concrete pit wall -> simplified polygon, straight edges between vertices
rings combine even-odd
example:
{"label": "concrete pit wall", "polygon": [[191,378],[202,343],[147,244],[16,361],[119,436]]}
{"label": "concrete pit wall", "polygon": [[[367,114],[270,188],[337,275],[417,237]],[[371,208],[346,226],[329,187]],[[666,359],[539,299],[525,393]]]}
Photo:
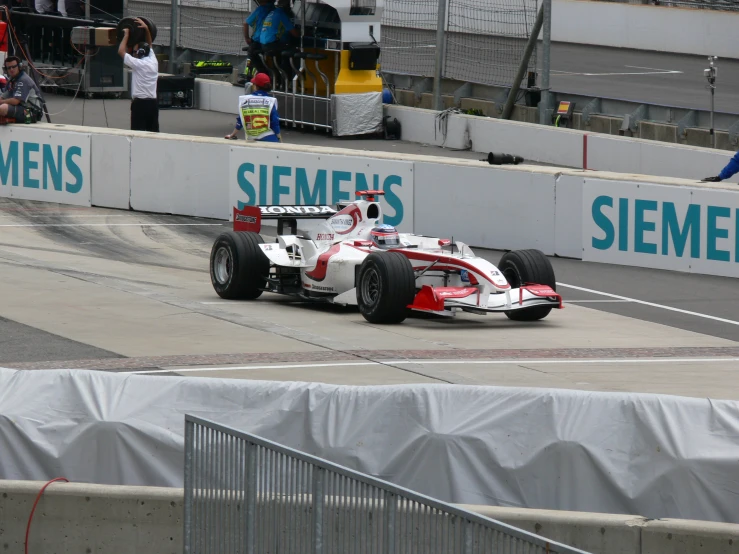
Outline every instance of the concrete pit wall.
{"label": "concrete pit wall", "polygon": [[[704,128],[687,128],[684,133],[678,133],[678,125],[645,120],[638,121],[637,131],[623,130],[623,118],[607,115],[591,115],[585,123],[581,112],[575,111],[573,116],[572,129],[594,133],[599,133],[643,139],[669,143],[711,148],[711,139],[709,130]],[[452,95],[443,95],[444,109],[454,107],[464,110],[479,110],[485,117],[499,118],[503,105],[494,101],[477,98],[460,98],[457,103]],[[432,93],[417,94],[409,90],[395,90],[397,105],[432,110],[433,100]],[[512,112],[510,120],[513,121],[538,124],[539,120],[538,108],[516,105]],[[738,145],[731,143],[728,131],[716,131],[716,149],[735,151]]]}
{"label": "concrete pit wall", "polygon": [[[64,554],[129,554],[145,552],[149,554],[180,554],[183,550],[183,490],[174,488],[132,487],[69,483],[55,483],[47,488],[37,507],[30,531],[29,552]],[[739,554],[739,525],[708,522],[677,520],[650,520],[637,516],[477,506],[462,506],[467,509],[508,524],[596,554],[692,554],[702,552],[713,554]],[[26,527],[34,500],[44,483],[23,481],[0,481],[0,552],[23,552]],[[301,525],[293,525],[299,536]]]}

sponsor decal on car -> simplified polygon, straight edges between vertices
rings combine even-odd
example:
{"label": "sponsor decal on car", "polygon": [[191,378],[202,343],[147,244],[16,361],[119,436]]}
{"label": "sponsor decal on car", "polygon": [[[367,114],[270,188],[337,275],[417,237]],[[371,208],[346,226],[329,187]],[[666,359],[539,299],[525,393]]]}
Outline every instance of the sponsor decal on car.
{"label": "sponsor decal on car", "polygon": [[236,221],[241,222],[243,222],[252,224],[256,224],[257,222],[257,218],[253,216],[248,216],[241,214],[236,214]]}
{"label": "sponsor decal on car", "polygon": [[260,206],[261,213],[266,216],[273,215],[310,215],[335,214],[336,210],[327,205],[319,206],[305,206],[297,205],[295,206]]}
{"label": "sponsor decal on car", "polygon": [[311,290],[322,292],[334,292],[334,287],[330,287],[324,286],[313,285]]}
{"label": "sponsor decal on car", "polygon": [[317,236],[316,240],[321,241],[333,241],[335,236],[335,235],[331,233],[318,233]]}
{"label": "sponsor decal on car", "polygon": [[331,220],[332,227],[338,230],[343,230],[349,228],[353,225],[354,221],[351,217],[338,217]]}

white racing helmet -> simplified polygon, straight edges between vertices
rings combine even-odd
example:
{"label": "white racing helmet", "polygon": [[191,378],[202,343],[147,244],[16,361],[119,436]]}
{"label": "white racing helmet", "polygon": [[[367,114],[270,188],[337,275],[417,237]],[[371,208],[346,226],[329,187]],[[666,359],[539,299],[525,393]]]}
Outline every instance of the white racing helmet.
{"label": "white racing helmet", "polygon": [[381,225],[372,229],[370,235],[374,246],[381,249],[388,249],[400,247],[399,235],[395,227],[388,225]]}

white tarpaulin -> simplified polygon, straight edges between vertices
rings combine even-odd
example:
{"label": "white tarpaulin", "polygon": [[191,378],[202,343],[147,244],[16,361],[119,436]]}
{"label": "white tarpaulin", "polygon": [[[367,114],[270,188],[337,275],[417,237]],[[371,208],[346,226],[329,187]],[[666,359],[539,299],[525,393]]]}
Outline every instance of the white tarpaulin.
{"label": "white tarpaulin", "polygon": [[43,480],[61,476],[77,482],[182,487],[184,414],[189,413],[240,429],[444,500],[457,503],[632,514],[655,518],[676,518],[739,522],[739,403],[657,395],[585,392],[581,391],[441,385],[363,387],[216,379],[124,375],[89,371],[14,371],[0,368],[0,479]]}
{"label": "white tarpaulin", "polygon": [[383,109],[382,94],[378,92],[332,95],[333,129],[333,136],[340,136],[359,135],[377,133],[383,130]]}

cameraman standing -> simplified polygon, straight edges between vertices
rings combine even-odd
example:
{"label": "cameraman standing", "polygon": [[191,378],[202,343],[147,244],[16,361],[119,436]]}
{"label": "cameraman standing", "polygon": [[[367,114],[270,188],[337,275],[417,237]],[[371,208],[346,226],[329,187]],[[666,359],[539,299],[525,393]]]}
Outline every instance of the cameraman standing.
{"label": "cameraman standing", "polygon": [[145,30],[146,41],[135,44],[132,50],[134,55],[130,54],[126,51],[130,34],[130,28],[123,29],[123,37],[117,53],[124,59],[124,64],[132,69],[131,92],[131,130],[159,132],[159,113],[157,95],[158,61],[151,47],[152,40],[150,30],[143,20],[136,17],[135,21],[139,28]]}

